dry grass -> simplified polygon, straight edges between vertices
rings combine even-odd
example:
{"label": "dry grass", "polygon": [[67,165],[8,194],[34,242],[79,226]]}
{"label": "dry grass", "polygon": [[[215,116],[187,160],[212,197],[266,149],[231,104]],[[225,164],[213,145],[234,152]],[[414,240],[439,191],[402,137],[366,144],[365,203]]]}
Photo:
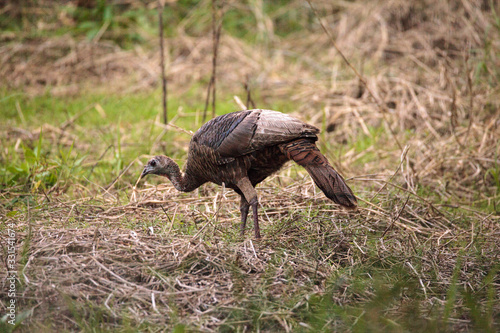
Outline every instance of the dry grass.
{"label": "dry grass", "polygon": [[[380,205],[368,205],[355,214],[333,209],[320,194],[313,196],[313,184],[307,180],[299,184],[283,186],[286,178],[280,184],[276,179],[266,184],[274,188],[261,188],[263,240],[257,243],[250,238],[251,230],[243,240],[237,236],[239,215],[236,196],[228,194],[221,200],[218,189],[208,188],[200,195],[192,194],[180,197],[170,185],[142,190],[138,203],[119,206],[100,198],[61,202],[55,200],[27,213],[5,218],[8,210],[2,209],[3,221],[16,223],[20,229],[31,230],[31,236],[19,232],[19,250],[28,249],[21,257],[23,291],[19,298],[22,309],[33,309],[33,315],[27,323],[31,327],[72,330],[96,327],[110,329],[144,324],[172,326],[179,322],[201,331],[212,331],[218,328],[265,327],[287,331],[301,323],[299,313],[309,306],[309,295],[329,293],[335,303],[343,307],[370,301],[376,293],[372,287],[356,292],[356,275],[361,270],[372,271],[371,265],[389,270],[392,265],[407,265],[414,273],[407,279],[416,281],[424,319],[436,319],[435,310],[447,303],[446,291],[452,287],[454,269],[459,265],[458,285],[479,293],[485,290],[486,275],[497,261],[500,250],[498,217],[478,212],[454,214],[444,213],[414,196],[396,195],[382,190]],[[452,317],[448,323],[453,330],[468,331],[473,319]],[[256,302],[262,304],[262,312],[251,311],[241,320],[233,318],[234,311],[243,311]],[[329,292],[334,275],[344,281],[340,289]],[[415,302],[411,295],[402,295],[401,302]],[[464,304],[457,304],[457,313],[463,312]],[[392,311],[398,316],[402,307],[396,306]],[[492,311],[500,311],[497,301]],[[494,279],[495,291],[499,282]]]}
{"label": "dry grass", "polygon": [[[471,222],[466,225],[455,215],[444,213],[412,195],[409,200],[392,195],[379,205],[371,204],[355,213],[348,213],[333,209],[320,194],[314,195],[312,181],[306,180],[283,186],[279,193],[273,188],[261,188],[264,240],[257,242],[247,237],[241,239],[237,236],[238,205],[236,196],[209,188],[205,195],[190,194],[179,198],[172,186],[149,187],[138,192],[138,203],[121,206],[111,205],[104,199],[48,203],[40,209],[27,211],[28,215],[6,219],[21,226],[30,220],[31,236],[18,235],[29,247],[22,272],[23,290],[21,301],[34,310],[33,325],[48,315],[55,316],[44,324],[70,330],[92,324],[102,328],[123,327],[125,313],[129,320],[137,325],[145,321],[158,325],[184,323],[197,330],[212,331],[218,328],[255,327],[250,313],[241,323],[230,316],[235,310],[244,309],[256,298],[263,297],[261,325],[289,330],[297,325],[299,312],[309,301],[305,295],[327,292],[332,276],[343,276],[343,286],[330,294],[336,304],[347,307],[362,300],[369,301],[375,291],[370,287],[353,298],[354,270],[360,267],[402,265],[410,268],[420,294],[424,318],[433,319],[432,309],[445,303],[444,293],[449,289],[458,260],[463,262],[460,267],[459,284],[478,291],[484,288],[485,274],[500,252],[498,219],[478,213],[464,216]],[[469,320],[450,320],[454,330],[467,330]],[[412,302],[411,296],[403,296],[402,302]],[[265,303],[268,299],[279,305],[273,307]],[[278,185],[278,177],[267,185]],[[483,262],[480,257],[492,262]]]}
{"label": "dry grass", "polygon": [[[33,311],[28,328],[77,330],[138,328],[155,331],[181,323],[196,331],[236,330],[293,331],[322,329],[308,326],[317,319],[328,329],[350,331],[360,321],[375,331],[411,331],[414,323],[413,330],[492,331],[498,328],[500,280],[487,274],[498,271],[500,186],[496,177],[500,174],[499,85],[500,30],[490,1],[344,2],[334,5],[324,1],[314,1],[340,48],[365,77],[370,89],[387,110],[383,111],[331,47],[330,41],[318,25],[287,38],[276,37],[268,24],[258,25],[270,44],[252,45],[223,33],[219,49],[218,90],[242,95],[247,76],[263,107],[287,99],[289,111],[323,128],[322,144],[328,152],[342,144],[350,149],[328,157],[351,181],[362,203],[358,212],[343,212],[330,205],[297,166],[289,167],[259,187],[264,240],[238,237],[239,205],[234,193],[209,185],[191,194],[180,194],[170,185],[142,185],[133,201],[125,203],[122,191],[130,198],[133,184],[129,181],[120,189],[82,189],[77,197],[38,195],[34,207],[10,217],[11,206],[4,204],[0,209],[1,220],[17,223],[22,272],[20,302]],[[76,95],[82,86],[105,85],[108,92],[129,94],[158,85],[158,51],[139,48],[125,51],[106,41],[85,42],[66,36],[44,40],[10,43],[0,47],[0,74],[11,88],[22,88],[33,94],[44,93],[49,85],[53,95]],[[179,95],[210,76],[211,40],[180,33],[167,41],[169,89]],[[325,296],[340,313],[321,322],[321,301],[313,302],[316,295]],[[56,127],[49,142],[71,141],[77,130],[71,126]],[[399,290],[395,304],[378,283],[397,285],[403,280],[410,288]],[[458,288],[466,295],[470,291],[482,317],[475,315],[466,296],[458,297],[452,292]],[[22,192],[13,188],[1,190],[4,203]],[[33,141],[40,133],[26,128],[21,140]],[[187,135],[174,143],[179,150],[187,145]],[[303,10],[304,3],[296,1],[290,10]],[[1,131],[6,143],[14,129]],[[308,322],[306,314],[317,310],[318,316]],[[388,307],[373,302],[381,298],[387,301]],[[97,144],[93,151],[104,151],[104,144]],[[400,320],[410,326],[390,326]],[[418,318],[411,317],[417,302]],[[150,126],[149,119],[136,126]],[[397,145],[391,131],[403,145]],[[128,173],[137,172],[136,163]]]}

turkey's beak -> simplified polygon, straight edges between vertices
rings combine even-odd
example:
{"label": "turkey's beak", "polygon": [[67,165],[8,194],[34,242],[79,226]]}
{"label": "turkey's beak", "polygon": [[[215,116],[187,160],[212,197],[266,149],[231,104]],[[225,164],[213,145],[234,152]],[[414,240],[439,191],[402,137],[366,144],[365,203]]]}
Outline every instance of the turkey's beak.
{"label": "turkey's beak", "polygon": [[152,172],[153,170],[154,169],[149,166],[150,165],[145,165],[140,177],[141,179]]}

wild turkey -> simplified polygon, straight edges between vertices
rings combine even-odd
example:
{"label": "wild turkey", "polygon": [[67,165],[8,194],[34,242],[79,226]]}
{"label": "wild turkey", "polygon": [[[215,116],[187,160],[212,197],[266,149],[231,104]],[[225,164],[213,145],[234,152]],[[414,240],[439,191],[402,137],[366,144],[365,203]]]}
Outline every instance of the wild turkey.
{"label": "wild turkey", "polygon": [[145,166],[140,178],[150,174],[154,174],[167,177],[178,191],[190,192],[208,181],[234,189],[241,197],[240,209],[241,213],[241,233],[243,236],[250,205],[253,211],[255,238],[261,238],[258,220],[258,200],[255,186],[266,178],[280,169],[288,160],[292,160],[305,168],[316,184],[324,193],[329,198],[339,205],[349,208],[355,208],[357,204],[355,196],[344,180],[333,168],[315,145],[319,129],[281,112],[256,109],[235,112],[216,117],[203,125],[194,135],[191,140],[184,174],[171,158],[164,156],[155,156]]}

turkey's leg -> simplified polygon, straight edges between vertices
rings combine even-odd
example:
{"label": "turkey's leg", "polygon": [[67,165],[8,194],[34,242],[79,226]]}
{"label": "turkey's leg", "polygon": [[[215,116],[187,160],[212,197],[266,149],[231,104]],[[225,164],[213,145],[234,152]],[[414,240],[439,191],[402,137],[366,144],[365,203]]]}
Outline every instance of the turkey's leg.
{"label": "turkey's leg", "polygon": [[250,202],[251,207],[252,206],[254,221],[254,226],[255,238],[259,239],[260,238],[261,238],[259,225],[258,220],[258,201],[257,197],[253,197],[255,198]]}
{"label": "turkey's leg", "polygon": [[240,208],[241,216],[241,233],[240,231],[241,236],[243,236],[245,231],[246,223],[247,218],[249,210],[249,204],[245,198],[245,197],[242,193],[241,196]]}
{"label": "turkey's leg", "polygon": [[[258,222],[258,200],[256,191],[249,179],[246,177],[238,181],[237,184],[238,188],[240,189],[249,205],[252,206],[253,215],[254,219],[254,226],[255,238],[261,238],[260,234],[260,230]],[[242,221],[243,223],[243,216]],[[246,217],[245,222],[246,224]]]}

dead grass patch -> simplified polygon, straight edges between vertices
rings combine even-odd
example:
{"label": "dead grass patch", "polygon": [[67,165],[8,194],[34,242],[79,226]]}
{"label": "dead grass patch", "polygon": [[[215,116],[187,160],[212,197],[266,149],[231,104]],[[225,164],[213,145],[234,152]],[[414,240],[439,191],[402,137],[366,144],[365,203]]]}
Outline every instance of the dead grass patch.
{"label": "dead grass patch", "polygon": [[[74,330],[94,321],[102,328],[120,327],[127,320],[138,325],[146,320],[151,325],[168,326],[183,323],[202,331],[212,331],[222,327],[239,327],[232,317],[236,310],[245,308],[254,302],[264,302],[261,315],[269,316],[269,327],[294,328],[300,320],[299,309],[307,304],[309,295],[330,295],[336,304],[347,306],[369,301],[375,291],[372,287],[355,292],[356,275],[353,271],[374,265],[388,270],[395,265],[407,266],[421,293],[422,307],[429,310],[445,303],[457,262],[461,262],[458,284],[476,291],[482,287],[486,273],[492,269],[500,251],[498,218],[478,213],[449,214],[413,196],[406,202],[404,191],[398,195],[383,191],[379,205],[370,204],[353,214],[334,209],[318,194],[312,193],[312,181],[306,181],[288,185],[278,192],[274,187],[261,188],[263,240],[259,242],[250,239],[250,230],[244,239],[238,238],[238,203],[233,193],[222,193],[215,187],[206,188],[203,195],[189,194],[179,198],[170,184],[142,189],[138,195],[138,202],[122,206],[111,205],[103,199],[84,199],[72,202],[53,202],[15,217],[7,217],[6,222],[15,222],[24,233],[18,235],[20,248],[29,243],[20,277],[22,289],[20,300],[25,306],[35,309],[31,323],[43,326],[41,319],[50,315],[50,326]],[[342,288],[332,290],[332,277],[343,275]],[[458,321],[451,324],[457,329],[466,329],[470,321]],[[252,314],[248,313],[243,326],[253,327]],[[412,302],[411,297],[402,294],[402,302]],[[262,297],[280,306],[266,305]],[[307,190],[310,195],[296,195]],[[278,186],[276,177],[271,183]]]}

